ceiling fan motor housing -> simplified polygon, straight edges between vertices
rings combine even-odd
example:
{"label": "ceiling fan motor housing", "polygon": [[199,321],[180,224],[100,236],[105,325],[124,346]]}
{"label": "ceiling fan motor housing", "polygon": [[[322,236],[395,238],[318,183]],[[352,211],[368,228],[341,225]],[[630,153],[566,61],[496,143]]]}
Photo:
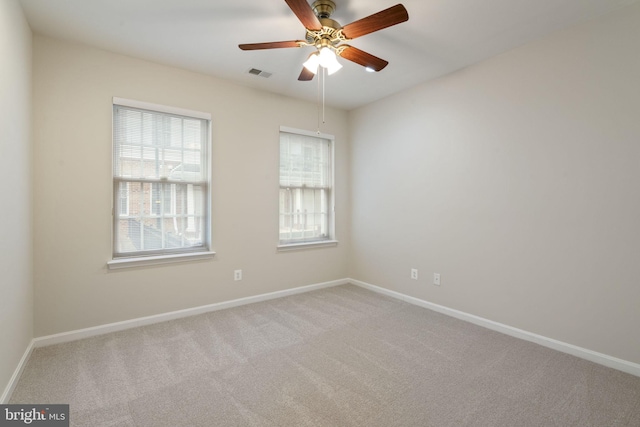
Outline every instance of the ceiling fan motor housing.
{"label": "ceiling fan motor housing", "polygon": [[312,9],[318,18],[329,18],[335,9],[336,7],[335,3],[331,0],[316,0],[312,5]]}
{"label": "ceiling fan motor housing", "polygon": [[340,31],[342,27],[338,22],[330,18],[336,7],[335,3],[331,0],[317,0],[312,4],[312,8],[323,28],[317,31],[309,30],[307,28],[307,42],[319,49],[326,47],[335,48],[340,42],[345,40]]}

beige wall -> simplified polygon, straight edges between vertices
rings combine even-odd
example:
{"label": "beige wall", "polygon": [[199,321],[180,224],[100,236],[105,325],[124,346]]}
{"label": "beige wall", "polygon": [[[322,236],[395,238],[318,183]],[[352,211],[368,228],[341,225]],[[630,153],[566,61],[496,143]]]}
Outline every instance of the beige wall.
{"label": "beige wall", "polygon": [[[316,105],[242,87],[211,77],[38,36],[34,38],[35,215],[36,244],[35,253],[35,336],[41,336],[343,278],[347,275],[349,199],[347,173],[348,161],[346,113],[329,108],[323,132],[336,136],[336,174],[337,236],[341,243],[337,247],[276,254],[278,214],[278,134],[280,125],[314,131],[318,125]],[[213,250],[217,252],[214,260],[114,271],[105,268],[111,253],[111,103],[114,96],[212,113],[213,119]],[[233,269],[243,269],[243,281],[233,282]]]}
{"label": "beige wall", "polygon": [[32,169],[31,152],[31,64],[32,46],[31,31],[16,0],[2,0],[0,4],[0,56],[2,64],[0,68],[0,158],[2,162],[0,169],[0,198],[2,205],[0,212],[0,317],[0,396],[33,337],[32,225],[31,206]]}
{"label": "beige wall", "polygon": [[[640,5],[635,5],[508,53],[350,113],[352,221],[350,277],[502,323],[640,364],[638,332],[640,325],[640,88],[640,53]],[[433,272],[442,274],[441,287],[431,285]],[[419,268],[419,281],[409,279],[410,268]]]}

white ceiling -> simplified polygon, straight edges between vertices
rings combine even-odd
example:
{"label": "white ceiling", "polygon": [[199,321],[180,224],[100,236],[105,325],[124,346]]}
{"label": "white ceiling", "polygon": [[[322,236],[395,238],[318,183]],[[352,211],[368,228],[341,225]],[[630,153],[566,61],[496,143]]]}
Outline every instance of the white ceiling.
{"label": "white ceiling", "polygon": [[[297,80],[302,64],[313,48],[242,51],[236,45],[243,43],[304,39],[304,28],[283,0],[20,0],[32,29],[35,33],[94,46],[107,50],[220,77],[248,86],[308,100],[317,100],[317,80],[302,83]],[[378,73],[366,73],[362,67],[342,59],[343,69],[326,79],[326,103],[349,110],[501,53],[581,21],[594,17],[639,0],[334,0],[337,6],[332,18],[344,25],[387,8],[401,1],[408,10],[409,21],[354,40],[349,44],[389,61],[390,65]],[[270,79],[247,74],[251,67],[272,73]]]}

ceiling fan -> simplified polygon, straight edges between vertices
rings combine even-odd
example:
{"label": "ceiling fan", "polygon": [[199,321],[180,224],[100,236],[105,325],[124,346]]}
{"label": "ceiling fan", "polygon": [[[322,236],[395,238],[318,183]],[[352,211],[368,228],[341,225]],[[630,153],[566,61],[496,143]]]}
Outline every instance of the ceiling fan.
{"label": "ceiling fan", "polygon": [[310,6],[306,0],[284,0],[306,29],[306,40],[299,40],[244,44],[240,44],[239,48],[243,50],[251,50],[313,46],[318,50],[311,54],[305,63],[298,80],[303,81],[312,80],[317,71],[319,65],[326,68],[329,75],[342,67],[336,59],[336,55],[363,66],[370,71],[380,71],[388,65],[388,61],[377,57],[352,46],[342,43],[409,20],[408,12],[402,4],[398,4],[389,8],[346,25],[344,27],[330,17],[336,7],[333,0],[317,0]]}

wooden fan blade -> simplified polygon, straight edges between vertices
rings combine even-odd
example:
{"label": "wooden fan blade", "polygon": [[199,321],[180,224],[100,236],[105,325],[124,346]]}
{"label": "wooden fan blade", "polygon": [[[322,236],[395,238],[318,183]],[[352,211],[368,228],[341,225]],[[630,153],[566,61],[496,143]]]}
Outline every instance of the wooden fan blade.
{"label": "wooden fan blade", "polygon": [[262,43],[244,44],[240,44],[239,48],[243,50],[258,50],[263,49],[286,48],[291,48],[300,47],[306,43],[306,42],[298,40],[296,41],[288,41],[270,42]]}
{"label": "wooden fan blade", "polygon": [[410,18],[406,9],[402,4],[398,4],[389,8],[344,26],[342,30],[343,35],[348,39],[353,39],[406,21]]}
{"label": "wooden fan blade", "polygon": [[314,12],[312,8],[306,0],[284,0],[293,12],[307,29],[317,31],[322,29],[322,25],[317,17]]}
{"label": "wooden fan blade", "polygon": [[340,47],[345,47],[345,49],[341,51],[339,55],[342,57],[365,67],[373,69],[375,71],[380,71],[388,65],[388,61],[377,57],[359,49],[348,45],[344,45]]}
{"label": "wooden fan blade", "polygon": [[310,71],[305,67],[303,67],[299,77],[298,80],[301,81],[309,81],[313,79],[315,75],[314,73]]}

